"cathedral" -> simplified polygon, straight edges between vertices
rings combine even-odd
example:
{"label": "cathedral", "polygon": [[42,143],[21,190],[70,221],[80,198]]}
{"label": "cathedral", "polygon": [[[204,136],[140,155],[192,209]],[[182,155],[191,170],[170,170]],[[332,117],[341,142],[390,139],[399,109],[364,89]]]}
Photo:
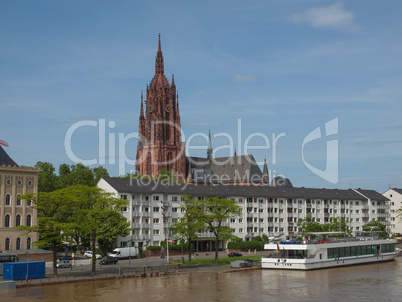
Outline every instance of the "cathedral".
{"label": "cathedral", "polygon": [[243,155],[214,158],[210,132],[207,153],[205,158],[185,156],[185,142],[181,142],[181,125],[179,109],[179,99],[173,75],[170,84],[164,73],[164,60],[161,45],[161,39],[159,34],[158,48],[155,63],[155,75],[147,87],[145,101],[141,92],[141,105],[139,121],[139,138],[136,157],[136,174],[147,175],[156,178],[162,168],[173,173],[179,182],[191,184],[202,184],[255,185],[269,185],[269,176],[266,160],[262,172],[252,155]]}

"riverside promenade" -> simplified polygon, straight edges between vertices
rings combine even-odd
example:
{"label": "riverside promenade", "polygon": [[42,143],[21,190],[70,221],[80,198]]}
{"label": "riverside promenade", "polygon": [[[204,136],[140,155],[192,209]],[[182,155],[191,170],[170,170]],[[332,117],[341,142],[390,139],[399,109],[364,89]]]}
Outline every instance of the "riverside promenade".
{"label": "riverside promenade", "polygon": [[[215,266],[210,264],[198,264],[194,265],[188,264],[181,264],[181,256],[176,255],[169,258],[169,264],[166,258],[154,257],[150,257],[139,259],[121,260],[115,265],[99,265],[97,260],[95,275],[91,275],[91,264],[89,259],[76,259],[72,268],[59,268],[57,271],[57,276],[53,276],[53,269],[49,263],[47,263],[46,272],[46,278],[37,279],[21,280],[16,281],[16,288],[59,284],[66,283],[87,282],[100,280],[129,278],[152,277],[169,274],[204,273],[217,273],[234,271],[229,264]],[[215,255],[214,252],[201,252],[194,254],[191,259],[213,259]],[[219,252],[219,258],[223,258],[227,257],[227,252]],[[186,254],[184,259],[189,260]],[[243,253],[245,257],[249,253]],[[251,252],[250,256],[255,254]]]}

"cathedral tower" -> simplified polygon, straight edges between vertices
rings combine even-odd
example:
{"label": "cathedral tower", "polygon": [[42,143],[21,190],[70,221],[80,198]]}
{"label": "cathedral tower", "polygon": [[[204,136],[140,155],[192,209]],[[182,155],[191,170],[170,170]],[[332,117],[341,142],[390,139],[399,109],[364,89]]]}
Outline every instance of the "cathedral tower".
{"label": "cathedral tower", "polygon": [[159,35],[158,49],[155,62],[155,74],[146,90],[146,101],[143,100],[143,95],[141,92],[141,107],[139,121],[139,131],[140,137],[137,150],[136,161],[136,173],[156,177],[161,169],[164,168],[174,174],[179,181],[184,181],[186,176],[185,171],[185,143],[181,143],[181,124],[179,110],[179,101],[173,74],[171,85],[164,74],[164,61],[161,48],[161,40]]}

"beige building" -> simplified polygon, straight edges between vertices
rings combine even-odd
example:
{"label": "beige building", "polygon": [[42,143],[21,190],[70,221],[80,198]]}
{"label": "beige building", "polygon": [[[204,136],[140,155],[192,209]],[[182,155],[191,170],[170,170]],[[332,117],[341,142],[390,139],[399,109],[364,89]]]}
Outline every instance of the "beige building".
{"label": "beige building", "polygon": [[4,149],[0,145],[0,251],[17,250],[26,250],[33,249],[33,242],[38,241],[38,233],[33,233],[27,234],[23,231],[16,229],[16,226],[23,225],[33,226],[37,224],[37,211],[29,201],[25,200],[18,200],[18,196],[28,193],[37,193],[38,187],[38,180],[39,168],[35,167],[26,167],[18,166],[9,156]]}

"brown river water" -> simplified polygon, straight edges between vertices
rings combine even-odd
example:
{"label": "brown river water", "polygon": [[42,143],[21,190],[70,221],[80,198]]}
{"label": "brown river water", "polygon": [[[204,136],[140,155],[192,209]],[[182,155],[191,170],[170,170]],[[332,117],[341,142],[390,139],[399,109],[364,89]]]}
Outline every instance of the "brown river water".
{"label": "brown river water", "polygon": [[55,301],[59,302],[70,301],[90,302],[95,301],[119,302],[124,301],[173,301],[177,302],[190,301],[302,301],[402,301],[402,256],[395,261],[384,263],[310,271],[252,270],[248,270],[223,273],[196,273],[145,278],[136,278],[55,285],[0,291],[0,301]]}

